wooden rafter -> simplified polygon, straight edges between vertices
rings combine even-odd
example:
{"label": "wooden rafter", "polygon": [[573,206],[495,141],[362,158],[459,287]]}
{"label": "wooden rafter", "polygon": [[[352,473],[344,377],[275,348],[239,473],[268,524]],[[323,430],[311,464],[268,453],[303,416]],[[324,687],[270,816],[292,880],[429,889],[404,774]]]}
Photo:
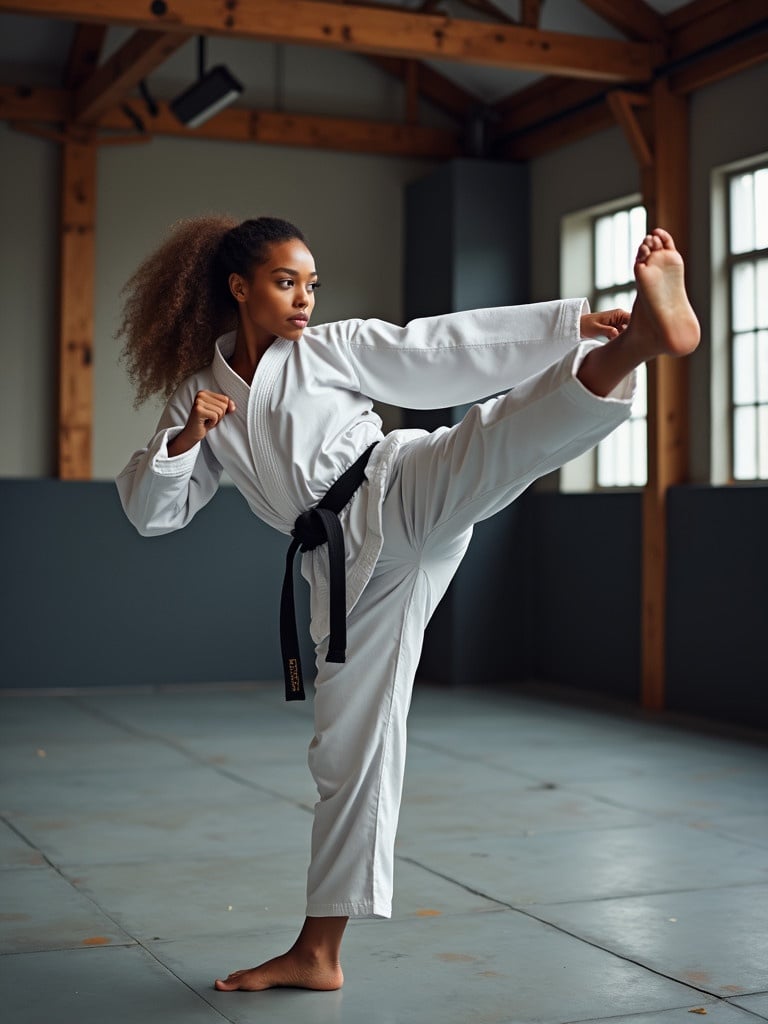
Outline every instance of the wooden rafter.
{"label": "wooden rafter", "polygon": [[664,18],[644,0],[581,0],[581,2],[608,23],[631,39],[646,41],[663,41],[666,35]]}
{"label": "wooden rafter", "polygon": [[616,121],[622,129],[638,164],[641,169],[649,168],[653,162],[653,155],[650,143],[643,128],[638,119],[636,110],[640,107],[647,107],[649,102],[647,94],[630,93],[624,90],[613,90],[607,96],[608,106]]}
{"label": "wooden rafter", "polygon": [[[166,104],[160,102],[158,116],[152,119],[151,129],[154,134],[200,138],[329,149],[341,151],[446,159],[460,154],[458,134],[444,129],[412,124],[230,108],[222,111],[200,127],[192,130],[180,124]],[[122,109],[114,108],[102,119],[103,126],[116,129],[127,129],[131,124]]]}
{"label": "wooden rafter", "polygon": [[768,60],[768,29],[733,43],[726,47],[699,59],[687,67],[670,75],[670,85],[673,91],[685,95],[728,76]]}
{"label": "wooden rafter", "polygon": [[138,6],[134,0],[111,0],[108,6],[101,0],[22,0],[0,0],[0,9],[80,21],[101,20],[107,15],[111,23],[159,31],[260,39],[276,42],[326,46],[352,52],[373,53],[421,59],[447,59],[468,63],[555,73],[566,76],[622,83],[648,81],[653,73],[651,48],[641,43],[598,39],[528,28],[455,19],[442,15],[374,8],[309,0],[259,0],[247,5],[208,0],[159,0],[151,5]]}
{"label": "wooden rafter", "polygon": [[95,123],[102,113],[129,94],[134,86],[185,44],[188,37],[177,33],[168,33],[139,30],[133,34],[117,52],[104,64],[97,69],[77,90],[74,103],[74,118],[81,123]]}
{"label": "wooden rafter", "polygon": [[98,65],[102,48],[107,31],[107,26],[90,23],[77,25],[74,38],[71,46],[63,82],[65,88],[70,89],[76,88],[93,73]]}
{"label": "wooden rafter", "polygon": [[[230,108],[222,111],[200,127],[191,130],[177,121],[166,103],[158,103],[158,116],[148,121],[142,109],[136,106],[138,117],[145,119],[150,133],[159,135],[309,147],[346,151],[443,159],[459,155],[460,147],[457,133],[439,128],[362,119],[338,118]],[[66,114],[71,108],[70,96],[63,90],[44,89],[31,91],[0,86],[0,118],[21,126],[41,122],[54,123],[67,120]],[[101,115],[101,128],[126,132],[136,132],[134,123],[120,106],[113,106]]]}
{"label": "wooden rafter", "polygon": [[34,123],[38,122],[57,123],[69,121],[72,115],[72,95],[68,90],[44,87],[30,88],[23,86],[0,86],[0,120],[13,122]]}
{"label": "wooden rafter", "polygon": [[505,135],[517,133],[542,125],[576,109],[601,100],[605,92],[604,85],[583,81],[574,81],[552,76],[541,80],[496,103],[494,108],[499,115],[498,134]]}
{"label": "wooden rafter", "polygon": [[669,32],[669,56],[672,61],[683,59],[720,44],[737,35],[753,30],[765,29],[768,21],[765,4],[759,0],[695,0],[666,16],[665,22]]}
{"label": "wooden rafter", "polygon": [[614,122],[609,107],[602,96],[597,101],[577,110],[567,113],[555,120],[523,131],[505,141],[500,148],[499,156],[513,160],[528,160],[589,136],[611,126]]}

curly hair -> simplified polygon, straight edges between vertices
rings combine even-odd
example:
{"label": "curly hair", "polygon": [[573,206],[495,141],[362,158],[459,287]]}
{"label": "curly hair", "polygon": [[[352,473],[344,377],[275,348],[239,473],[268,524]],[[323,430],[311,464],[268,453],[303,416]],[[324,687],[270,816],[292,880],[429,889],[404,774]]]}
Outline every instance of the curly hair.
{"label": "curly hair", "polygon": [[125,297],[122,321],[115,337],[125,339],[121,357],[136,389],[136,407],[158,392],[168,397],[183,379],[211,364],[216,338],[238,325],[237,303],[229,291],[228,280],[232,272],[249,278],[255,266],[266,262],[271,244],[296,239],[306,244],[306,239],[300,230],[286,221],[269,216],[239,222],[224,215],[211,215],[181,221],[174,225],[165,241],[142,262],[123,289]]}

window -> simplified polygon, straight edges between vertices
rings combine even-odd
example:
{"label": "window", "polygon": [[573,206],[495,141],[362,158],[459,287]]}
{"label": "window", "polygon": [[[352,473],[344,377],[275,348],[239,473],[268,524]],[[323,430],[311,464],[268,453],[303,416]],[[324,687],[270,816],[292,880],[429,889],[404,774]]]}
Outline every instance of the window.
{"label": "window", "polygon": [[[635,297],[634,262],[636,251],[646,232],[646,215],[640,196],[635,195],[568,215],[562,220],[560,278],[561,294],[565,297],[587,296],[593,310],[620,307],[631,310]],[[559,472],[559,488],[565,492],[578,492],[598,488],[643,487],[647,480],[647,446],[646,403],[647,387],[645,367],[641,367],[637,375],[638,385],[629,420],[591,451],[566,464]]]}
{"label": "window", "polygon": [[735,480],[768,479],[768,165],[730,175],[728,182],[728,250],[731,407],[732,475]]}
{"label": "window", "polygon": [[[595,217],[593,223],[594,283],[591,298],[591,307],[596,310],[605,310],[617,307],[631,309],[636,294],[633,270],[636,251],[646,232],[646,215],[644,207],[637,205]],[[641,366],[637,373],[638,382],[630,418],[597,446],[596,482],[599,487],[642,486],[647,482],[647,387],[645,366]]]}

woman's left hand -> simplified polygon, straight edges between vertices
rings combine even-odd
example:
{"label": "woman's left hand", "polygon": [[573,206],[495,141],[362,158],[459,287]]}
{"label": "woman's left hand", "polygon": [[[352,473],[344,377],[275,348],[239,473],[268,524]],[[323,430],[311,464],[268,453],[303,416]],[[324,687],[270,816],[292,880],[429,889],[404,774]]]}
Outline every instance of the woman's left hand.
{"label": "woman's left hand", "polygon": [[605,338],[611,340],[619,336],[626,328],[630,320],[630,313],[620,308],[606,311],[585,314],[580,317],[580,334],[582,338],[591,339],[598,339]]}

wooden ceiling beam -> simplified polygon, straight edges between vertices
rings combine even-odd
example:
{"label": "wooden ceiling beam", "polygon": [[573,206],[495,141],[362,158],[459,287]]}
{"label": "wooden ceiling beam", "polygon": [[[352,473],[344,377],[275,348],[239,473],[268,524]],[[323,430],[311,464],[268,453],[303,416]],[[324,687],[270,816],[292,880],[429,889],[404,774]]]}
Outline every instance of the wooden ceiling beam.
{"label": "wooden ceiling beam", "polygon": [[0,86],[0,121],[33,123],[44,122],[56,124],[70,120],[72,111],[72,94],[66,90],[53,88],[31,88],[24,86]]}
{"label": "wooden ceiling beam", "polygon": [[556,119],[573,110],[601,99],[605,93],[605,85],[583,81],[577,81],[551,76],[529,86],[496,103],[493,107],[501,117],[496,133],[502,135],[520,132]]}
{"label": "wooden ceiling beam", "polygon": [[76,88],[95,71],[98,65],[107,30],[107,25],[89,23],[77,24],[74,38],[71,46],[63,82],[65,88],[72,89]]}
{"label": "wooden ceiling beam", "polygon": [[[177,120],[166,103],[158,103],[159,111],[157,118],[150,117],[139,103],[132,105],[137,116],[146,125],[148,136],[159,135],[319,148],[341,151],[442,159],[460,155],[461,150],[458,133],[445,129],[380,121],[228,108],[195,129],[189,129]],[[71,109],[71,96],[64,90],[48,89],[24,90],[11,86],[0,86],[0,118],[20,127],[39,122],[57,123],[69,120],[67,116]],[[102,113],[99,128],[117,132],[136,133],[135,121],[123,110],[119,104]],[[104,135],[95,142],[110,142],[114,136]]]}
{"label": "wooden ceiling beam", "polygon": [[732,44],[724,49],[697,60],[688,67],[670,75],[669,80],[671,89],[676,93],[685,95],[728,76],[768,60],[768,29]]}
{"label": "wooden ceiling beam", "polygon": [[605,100],[601,99],[578,110],[566,114],[554,121],[525,130],[503,142],[499,147],[498,155],[504,158],[514,160],[528,160],[545,154],[560,147],[587,137],[596,132],[611,127],[614,122],[612,114]]}
{"label": "wooden ceiling beam", "polygon": [[757,0],[695,0],[666,16],[665,21],[669,35],[669,58],[672,62],[693,56],[711,47],[719,45],[733,37],[753,30],[762,32],[768,24],[765,5]]}
{"label": "wooden ceiling beam", "polygon": [[659,42],[664,40],[667,31],[663,17],[644,0],[581,0],[582,4],[587,7],[609,24],[631,39],[649,42],[654,41]]}
{"label": "wooden ceiling beam", "polygon": [[158,31],[258,39],[286,43],[327,46],[351,52],[374,53],[420,59],[444,59],[620,83],[649,81],[652,75],[652,51],[647,44],[584,37],[529,28],[454,19],[444,15],[382,9],[312,0],[255,0],[248,4],[210,0],[154,0],[153,5],[140,6],[133,0],[65,0],[0,0],[0,10],[80,21],[103,20],[106,15],[111,23]]}
{"label": "wooden ceiling beam", "polygon": [[[165,103],[158,103],[159,111],[157,118],[146,119],[148,129],[152,134],[318,148],[342,151],[445,159],[459,155],[460,147],[457,133],[443,129],[412,124],[232,108],[225,109],[196,129],[190,129],[179,122]],[[101,120],[102,127],[122,130],[132,127],[132,123],[121,108],[112,108]]]}
{"label": "wooden ceiling beam", "polygon": [[103,65],[99,67],[77,90],[74,102],[74,119],[80,123],[96,123],[103,112],[126,97],[137,84],[187,42],[188,37],[180,34],[139,30],[133,34],[117,52]]}

